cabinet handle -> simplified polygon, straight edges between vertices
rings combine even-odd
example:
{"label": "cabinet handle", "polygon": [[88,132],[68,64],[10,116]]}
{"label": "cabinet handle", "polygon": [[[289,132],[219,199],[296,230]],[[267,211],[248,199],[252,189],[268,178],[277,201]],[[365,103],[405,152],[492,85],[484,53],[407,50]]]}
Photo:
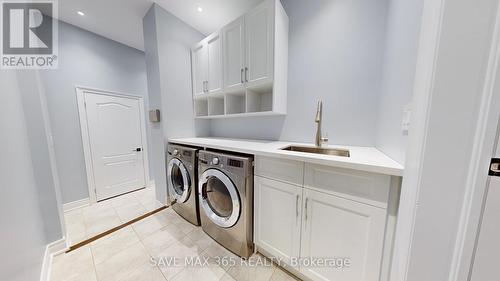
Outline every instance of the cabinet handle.
{"label": "cabinet handle", "polygon": [[305,205],[305,221],[307,221],[308,217],[308,200],[310,199],[306,198]]}
{"label": "cabinet handle", "polygon": [[299,196],[297,193],[296,198],[296,220],[298,223],[299,215]]}
{"label": "cabinet handle", "polygon": [[208,85],[208,81],[206,81],[206,91],[208,94],[209,90]]}
{"label": "cabinet handle", "polygon": [[206,92],[205,84],[206,86],[205,82],[207,81],[203,81],[203,87],[202,85],[203,91],[204,92]]}
{"label": "cabinet handle", "polygon": [[241,84],[245,83],[244,82],[243,74],[244,70],[245,69],[241,68],[240,76]]}
{"label": "cabinet handle", "polygon": [[248,82],[248,67],[245,67],[245,81]]}

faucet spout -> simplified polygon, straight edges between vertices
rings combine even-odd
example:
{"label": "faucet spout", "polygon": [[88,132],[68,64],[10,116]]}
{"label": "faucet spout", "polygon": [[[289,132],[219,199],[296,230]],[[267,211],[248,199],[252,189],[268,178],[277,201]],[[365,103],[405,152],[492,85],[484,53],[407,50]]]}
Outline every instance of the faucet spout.
{"label": "faucet spout", "polygon": [[322,123],[322,102],[321,99],[318,103],[317,111],[315,121],[317,124],[317,129],[315,141],[315,145],[318,147],[320,147],[322,143],[322,135],[321,131]]}

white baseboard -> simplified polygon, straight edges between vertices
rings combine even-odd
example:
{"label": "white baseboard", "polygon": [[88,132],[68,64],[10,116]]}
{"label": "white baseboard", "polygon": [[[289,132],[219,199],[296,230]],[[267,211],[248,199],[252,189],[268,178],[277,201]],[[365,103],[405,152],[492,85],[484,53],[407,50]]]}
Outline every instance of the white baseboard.
{"label": "white baseboard", "polygon": [[90,205],[90,199],[88,198],[84,198],[86,199],[83,199],[67,203],[63,204],[63,211],[66,212]]}
{"label": "white baseboard", "polygon": [[67,249],[67,246],[65,236],[61,239],[48,244],[46,247],[43,260],[40,278],[40,281],[50,281],[51,268],[53,257],[53,256],[63,252]]}

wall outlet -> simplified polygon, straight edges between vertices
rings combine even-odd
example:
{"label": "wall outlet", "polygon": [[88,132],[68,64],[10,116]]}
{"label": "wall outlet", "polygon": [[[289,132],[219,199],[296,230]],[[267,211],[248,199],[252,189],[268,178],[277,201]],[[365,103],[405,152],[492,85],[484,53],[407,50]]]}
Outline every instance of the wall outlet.
{"label": "wall outlet", "polygon": [[410,103],[406,105],[404,109],[402,121],[401,126],[402,133],[405,135],[407,135],[409,130],[411,118],[411,103]]}

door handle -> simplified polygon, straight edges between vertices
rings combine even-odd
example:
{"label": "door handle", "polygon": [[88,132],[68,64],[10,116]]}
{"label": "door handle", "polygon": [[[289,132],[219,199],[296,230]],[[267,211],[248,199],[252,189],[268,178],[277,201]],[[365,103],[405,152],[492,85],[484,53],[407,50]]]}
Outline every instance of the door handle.
{"label": "door handle", "polygon": [[240,76],[241,84],[245,83],[244,82],[244,79],[243,74],[244,70],[245,69],[241,68]]}
{"label": "door handle", "polygon": [[489,169],[489,175],[491,176],[495,176],[500,177],[500,158],[492,158],[491,161]]}
{"label": "door handle", "polygon": [[141,152],[142,150],[142,148],[137,148],[132,151]]}
{"label": "door handle", "polygon": [[248,67],[245,67],[245,81],[248,82]]}
{"label": "door handle", "polygon": [[308,217],[308,204],[309,198],[306,198],[305,205],[305,221],[307,221]]}
{"label": "door handle", "polygon": [[297,193],[296,198],[296,222],[298,222],[299,216],[299,196]]}

